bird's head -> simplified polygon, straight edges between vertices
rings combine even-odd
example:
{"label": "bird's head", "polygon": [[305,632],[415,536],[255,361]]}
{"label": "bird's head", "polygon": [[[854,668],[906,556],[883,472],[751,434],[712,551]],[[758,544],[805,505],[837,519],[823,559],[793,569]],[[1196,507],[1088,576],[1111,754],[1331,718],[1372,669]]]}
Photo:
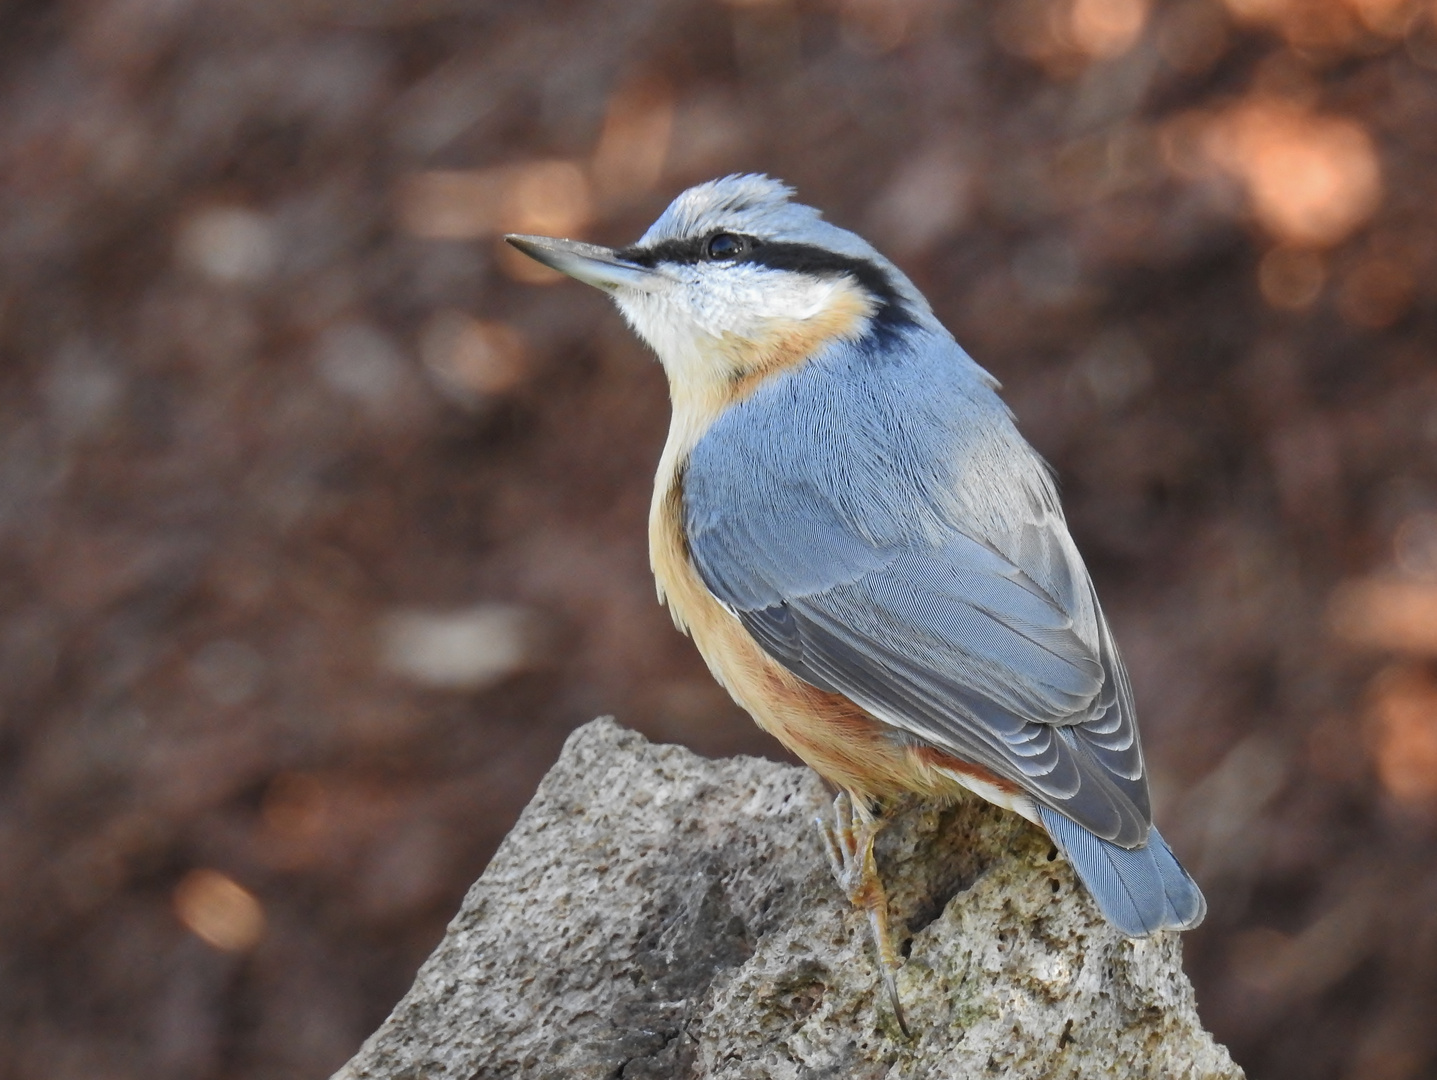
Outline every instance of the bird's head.
{"label": "bird's head", "polygon": [[544,264],[611,294],[624,316],[657,353],[676,391],[743,395],[768,376],[799,363],[835,339],[885,338],[932,318],[926,303],[904,276],[859,236],[823,221],[816,209],[789,201],[792,189],[763,175],[736,175],[698,185],[680,194],[636,244],[619,249],[535,236],[507,236],[509,243]]}

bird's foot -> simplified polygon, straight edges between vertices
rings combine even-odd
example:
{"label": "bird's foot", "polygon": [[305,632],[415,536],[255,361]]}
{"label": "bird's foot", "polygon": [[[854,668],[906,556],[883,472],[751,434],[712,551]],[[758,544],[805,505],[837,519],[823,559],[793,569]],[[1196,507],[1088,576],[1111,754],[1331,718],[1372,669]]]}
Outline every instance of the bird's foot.
{"label": "bird's foot", "polygon": [[832,823],[819,816],[816,820],[835,879],[850,901],[867,914],[876,946],[884,983],[899,1026],[905,1037],[911,1037],[898,996],[895,977],[901,962],[891,940],[886,893],[877,871],[873,850],[875,837],[887,823],[875,816],[862,799],[856,799],[842,790],[834,799]]}

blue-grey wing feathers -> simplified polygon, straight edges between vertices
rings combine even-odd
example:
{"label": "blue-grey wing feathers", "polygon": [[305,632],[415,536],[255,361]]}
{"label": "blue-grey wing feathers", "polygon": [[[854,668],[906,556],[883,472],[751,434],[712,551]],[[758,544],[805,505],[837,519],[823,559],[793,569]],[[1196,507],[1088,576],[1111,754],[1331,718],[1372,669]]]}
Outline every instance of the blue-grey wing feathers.
{"label": "blue-grey wing feathers", "polygon": [[[738,611],[744,624],[774,657],[817,686],[841,692],[884,720],[1011,780],[1109,838],[1137,844],[1146,834],[1149,812],[1139,750],[1131,738],[1112,751],[1103,744],[1122,729],[1120,683],[1105,676],[1101,659],[1090,655],[1045,605],[1007,578],[979,573],[950,546],[931,553],[905,552],[854,581],[757,611]],[[1097,730],[1091,740],[1080,725],[1085,718]]]}
{"label": "blue-grey wing feathers", "polygon": [[710,591],[731,608],[772,656],[815,685],[842,693],[906,735],[950,751],[1006,778],[1104,838],[1130,848],[1144,843],[1151,817],[1131,694],[1084,567],[1073,548],[1046,470],[1016,431],[989,378],[947,337],[925,329],[904,347],[873,355],[860,344],[841,343],[813,358],[795,375],[778,376],[719,419],[693,451],[683,478],[685,530],[694,564]]}
{"label": "blue-grey wing feathers", "polygon": [[1116,926],[1133,934],[1200,918],[1202,898],[1154,829],[1127,676],[1063,518],[1046,468],[1018,434],[988,378],[944,332],[925,326],[899,347],[875,353],[862,342],[833,345],[793,373],[776,377],[719,419],[692,452],[683,479],[685,533],[700,577],[772,657],[815,686],[846,696],[895,729],[895,735],[947,750],[1019,785],[1035,799],[1046,824]]}

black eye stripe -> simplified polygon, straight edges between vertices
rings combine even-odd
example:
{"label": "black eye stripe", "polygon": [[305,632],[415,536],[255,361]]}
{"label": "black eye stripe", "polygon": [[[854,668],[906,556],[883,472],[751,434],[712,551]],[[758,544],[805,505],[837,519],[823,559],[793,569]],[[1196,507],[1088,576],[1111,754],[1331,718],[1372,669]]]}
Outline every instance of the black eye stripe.
{"label": "black eye stripe", "polygon": [[[824,276],[850,276],[875,299],[877,307],[873,320],[875,330],[884,335],[916,323],[886,270],[867,259],[842,254],[812,245],[764,240],[742,234],[727,234],[746,242],[747,249],[737,256],[718,260],[722,265],[755,264],[778,270]],[[715,262],[709,255],[709,246],[718,232],[698,237],[666,240],[647,247],[634,246],[616,251],[616,256],[635,264],[651,268],[661,263],[682,265]]]}
{"label": "black eye stripe", "polygon": [[[692,264],[709,261],[708,247],[713,238],[719,233],[699,237],[667,240],[646,248],[634,246],[615,252],[619,257],[645,267],[653,267],[659,263],[680,264]],[[753,238],[744,236],[743,239],[750,241],[751,248]],[[737,237],[742,234],[729,234]]]}

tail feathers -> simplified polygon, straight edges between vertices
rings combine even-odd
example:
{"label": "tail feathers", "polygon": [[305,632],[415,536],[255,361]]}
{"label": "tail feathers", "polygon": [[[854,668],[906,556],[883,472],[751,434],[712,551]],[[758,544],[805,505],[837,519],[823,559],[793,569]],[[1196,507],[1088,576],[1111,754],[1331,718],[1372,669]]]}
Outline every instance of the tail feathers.
{"label": "tail feathers", "polygon": [[1145,846],[1129,850],[1105,840],[1048,807],[1039,805],[1039,814],[1048,833],[1070,863],[1108,921],[1121,932],[1132,937],[1143,937],[1164,929],[1185,930],[1200,924],[1206,912],[1206,903],[1198,887],[1177,860],[1155,826],[1151,828]]}

